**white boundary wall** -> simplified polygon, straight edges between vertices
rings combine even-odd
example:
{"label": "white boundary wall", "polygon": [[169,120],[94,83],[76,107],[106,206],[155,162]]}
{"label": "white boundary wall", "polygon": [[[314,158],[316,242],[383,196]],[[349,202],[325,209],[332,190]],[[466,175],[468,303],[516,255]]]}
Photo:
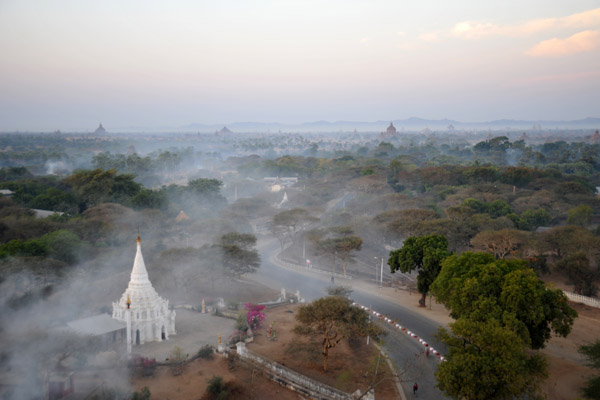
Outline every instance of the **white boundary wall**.
{"label": "white boundary wall", "polygon": [[574,302],[581,303],[592,307],[599,308],[600,308],[600,300],[598,299],[593,298],[577,294],[572,292],[564,291],[563,291],[569,300],[573,301]]}

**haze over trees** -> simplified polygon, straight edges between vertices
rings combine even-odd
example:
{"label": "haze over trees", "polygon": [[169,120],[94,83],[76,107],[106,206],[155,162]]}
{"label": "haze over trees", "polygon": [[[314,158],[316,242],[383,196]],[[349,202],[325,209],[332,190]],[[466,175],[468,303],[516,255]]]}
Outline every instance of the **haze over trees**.
{"label": "haze over trees", "polygon": [[[456,310],[457,324],[444,336],[454,357],[444,373],[448,392],[460,387],[473,392],[495,388],[499,394],[534,393],[544,374],[544,363],[532,350],[544,343],[549,332],[565,333],[571,316],[558,297],[540,288],[537,275],[563,289],[595,297],[599,283],[600,243],[598,220],[600,205],[595,188],[600,185],[600,145],[590,139],[593,132],[584,129],[560,133],[553,130],[529,131],[524,141],[516,131],[474,132],[432,132],[428,137],[414,131],[383,139],[378,132],[303,133],[251,135],[242,133],[219,137],[211,134],[94,136],[77,134],[0,135],[0,189],[13,191],[0,198],[0,299],[7,310],[21,312],[67,291],[72,277],[94,280],[108,276],[120,265],[129,265],[131,260],[115,263],[127,250],[139,227],[145,243],[144,251],[153,283],[192,305],[200,302],[197,286],[208,281],[207,290],[226,288],[259,268],[258,242],[273,237],[279,240],[282,259],[302,265],[310,258],[312,268],[345,273],[355,279],[373,279],[374,270],[385,285],[413,288],[403,271],[412,271],[423,303],[427,293],[435,293],[433,281],[441,279],[446,256],[479,265],[481,276],[457,277],[459,288],[478,299]],[[476,371],[464,360],[471,360],[500,376],[512,377],[511,384],[502,378],[485,387],[448,380]],[[276,188],[264,181],[265,177],[295,177],[299,182]],[[378,257],[388,254],[395,249],[388,262],[390,270],[380,274]],[[463,304],[452,294],[438,293],[451,303]],[[57,213],[41,218],[36,208]],[[520,313],[523,303],[538,313]],[[501,297],[480,301],[490,291]],[[471,250],[482,251],[488,255],[468,256]],[[489,351],[481,357],[479,347]]]}

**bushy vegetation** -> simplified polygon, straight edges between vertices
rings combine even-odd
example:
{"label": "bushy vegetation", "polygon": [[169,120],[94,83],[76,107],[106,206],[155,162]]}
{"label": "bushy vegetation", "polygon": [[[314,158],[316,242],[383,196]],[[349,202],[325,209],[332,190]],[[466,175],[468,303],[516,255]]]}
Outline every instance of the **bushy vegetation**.
{"label": "bushy vegetation", "polygon": [[[159,284],[191,297],[199,280],[225,285],[257,270],[261,265],[255,232],[274,235],[279,241],[283,257],[298,264],[372,279],[374,259],[392,250],[389,265],[393,271],[417,271],[422,305],[428,292],[435,292],[451,309],[458,322],[442,335],[453,353],[439,375],[456,375],[450,369],[464,371],[482,361],[480,347],[489,348],[488,359],[500,359],[493,376],[512,376],[510,384],[496,379],[484,387],[445,385],[447,393],[476,398],[475,392],[493,398],[487,390],[497,389],[506,396],[534,395],[545,374],[545,362],[530,350],[542,347],[550,333],[567,334],[573,317],[554,290],[544,291],[536,275],[583,295],[597,296],[600,277],[600,200],[595,192],[600,183],[600,144],[589,142],[589,131],[571,131],[553,141],[538,136],[513,141],[514,132],[497,132],[496,137],[456,133],[424,135],[408,134],[385,139],[375,134],[343,133],[332,135],[238,135],[218,138],[209,134],[150,138],[140,136],[133,146],[131,138],[72,135],[0,135],[0,189],[12,190],[12,196],[0,197],[0,279],[27,272],[26,285],[16,281],[13,286],[26,288],[2,298],[13,311],[51,295],[61,275],[96,273],[106,252],[118,252],[138,232],[152,232],[149,254]],[[452,264],[473,266],[471,285],[460,286],[460,271],[450,277],[444,267]],[[525,316],[517,306],[527,288],[541,303],[533,302],[523,309],[539,311]],[[299,183],[278,188],[262,181],[266,177],[295,177]],[[249,314],[243,313],[231,342],[246,339]],[[472,293],[447,293],[434,283],[445,279]],[[348,293],[338,289],[328,301],[345,307]],[[214,380],[214,396],[230,396],[225,382]],[[334,348],[335,336],[324,331],[324,351]],[[305,332],[316,333],[316,322],[304,316]],[[37,219],[35,210],[55,211],[54,215]],[[461,304],[466,295],[480,300]],[[490,285],[495,282],[506,286],[501,290]],[[338,331],[353,333],[341,324]],[[487,293],[474,293],[485,286]],[[495,293],[491,300],[483,294]]]}

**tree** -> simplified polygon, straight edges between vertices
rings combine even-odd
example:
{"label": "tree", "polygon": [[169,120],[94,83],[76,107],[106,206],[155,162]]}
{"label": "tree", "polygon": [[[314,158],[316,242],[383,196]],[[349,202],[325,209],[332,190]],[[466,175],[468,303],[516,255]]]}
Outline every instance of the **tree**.
{"label": "tree", "polygon": [[491,254],[466,252],[458,256],[453,254],[443,262],[441,271],[431,288],[438,301],[445,305],[456,322],[450,324],[451,334],[442,328],[439,335],[442,341],[448,345],[450,351],[445,362],[441,364],[436,374],[438,385],[446,394],[457,398],[480,399],[537,398],[540,383],[547,375],[546,360],[538,353],[532,353],[530,349],[542,349],[553,333],[560,336],[567,336],[577,314],[568,304],[565,294],[559,289],[554,290],[548,289],[523,260],[497,260]]}
{"label": "tree", "polygon": [[547,377],[547,364],[544,358],[538,354],[531,354],[526,351],[526,347],[514,331],[493,319],[483,322],[473,321],[468,318],[462,318],[451,324],[451,333],[442,328],[438,334],[440,338],[448,347],[449,352],[445,361],[440,364],[435,374],[438,387],[449,396],[457,399],[484,400],[515,398],[536,398],[541,381]]}
{"label": "tree", "polygon": [[363,337],[368,335],[375,336],[379,335],[383,331],[374,324],[370,323],[368,313],[360,308],[353,306],[350,300],[341,296],[330,296],[313,301],[311,304],[301,306],[295,318],[298,323],[294,330],[297,334],[304,335],[316,335],[322,338],[321,347],[322,345],[323,367],[325,372],[327,369],[327,364],[330,350],[332,349],[343,340],[358,337]]}
{"label": "tree", "polygon": [[256,248],[256,237],[251,234],[246,234],[235,232],[231,232],[221,236],[219,247],[220,245],[224,268],[227,274],[234,277],[238,277],[245,273],[254,273],[260,266],[260,257]]}
{"label": "tree", "polygon": [[318,221],[318,218],[311,216],[309,212],[305,209],[299,208],[288,210],[286,210],[276,214],[273,218],[271,226],[272,231],[280,240],[282,248],[285,240],[288,240],[295,244],[297,234],[305,229],[312,224]]}
{"label": "tree", "polygon": [[592,207],[583,204],[569,210],[568,213],[568,217],[567,221],[570,225],[574,225],[584,227],[588,227],[591,223],[593,212]]}
{"label": "tree", "polygon": [[187,189],[191,192],[204,198],[210,201],[224,201],[225,199],[220,192],[223,182],[219,180],[215,179],[207,179],[202,178],[198,179],[192,180],[188,182]]}
{"label": "tree", "polygon": [[[600,340],[596,340],[593,344],[580,346],[579,352],[586,356],[587,362],[590,367],[600,370]],[[596,376],[588,379],[585,385],[582,389],[583,394],[587,398],[595,400],[600,400],[600,376]]]}
{"label": "tree", "polygon": [[568,335],[577,313],[568,305],[568,301],[561,289],[548,289],[524,260],[498,260],[488,253],[465,252],[459,256],[453,255],[444,260],[440,274],[430,288],[437,299],[451,311],[450,315],[456,319],[465,317],[475,321],[486,321],[492,318],[515,331],[530,348],[537,349],[543,348],[552,333],[564,337]]}
{"label": "tree", "polygon": [[131,200],[132,205],[137,209],[152,208],[162,210],[166,210],[168,203],[168,198],[165,191],[159,190],[153,190],[144,188],[139,191]]}
{"label": "tree", "polygon": [[68,264],[73,264],[78,261],[82,246],[82,242],[76,234],[66,230],[58,230],[45,235],[41,239],[47,245],[49,256],[56,259],[64,262]]}
{"label": "tree", "polygon": [[471,245],[477,250],[483,250],[492,254],[498,259],[503,259],[507,257],[518,255],[520,250],[521,250],[527,241],[527,233],[525,232],[513,229],[504,229],[497,231],[484,231],[477,234],[471,241]]}
{"label": "tree", "polygon": [[353,235],[353,231],[350,227],[344,226],[342,227],[338,227],[330,228],[325,235],[330,234],[336,235],[333,237],[327,237],[317,240],[316,244],[318,249],[332,258],[335,266],[336,260],[340,260],[345,276],[347,272],[347,262],[352,259],[352,251],[360,251],[363,241],[360,237]]}
{"label": "tree", "polygon": [[583,251],[587,254],[589,259],[595,259],[598,255],[598,250],[600,247],[600,239],[592,234],[589,230],[581,227],[573,226],[562,226],[543,233],[539,237],[537,243],[539,253],[552,252],[559,258],[579,252]]}
{"label": "tree", "polygon": [[419,301],[420,306],[425,307],[426,296],[429,290],[430,286],[439,274],[441,262],[449,255],[448,248],[448,243],[445,237],[440,235],[430,235],[426,236],[411,236],[405,240],[402,248],[397,250],[391,251],[388,261],[392,274],[399,270],[404,273],[409,273],[414,270],[418,271],[417,284],[417,289],[423,295]]}
{"label": "tree", "polygon": [[560,260],[556,265],[558,269],[566,272],[570,281],[574,286],[575,293],[581,294],[587,296],[593,296],[597,293],[597,288],[594,284],[594,281],[600,276],[600,272],[596,267],[596,270],[592,269],[590,265],[589,260],[585,253],[581,252],[578,252],[567,256]]}
{"label": "tree", "polygon": [[114,202],[122,204],[128,204],[131,198],[137,194],[141,189],[141,185],[134,181],[134,176],[129,174],[118,175],[115,169],[107,170],[97,169],[95,170],[80,170],[65,179],[65,183],[70,186],[80,202],[80,208],[85,209],[98,204],[108,202]]}
{"label": "tree", "polygon": [[541,226],[545,226],[547,224],[551,221],[551,217],[546,210],[542,208],[535,209],[537,210],[529,209],[522,213],[518,221],[519,228],[525,230],[532,231]]}

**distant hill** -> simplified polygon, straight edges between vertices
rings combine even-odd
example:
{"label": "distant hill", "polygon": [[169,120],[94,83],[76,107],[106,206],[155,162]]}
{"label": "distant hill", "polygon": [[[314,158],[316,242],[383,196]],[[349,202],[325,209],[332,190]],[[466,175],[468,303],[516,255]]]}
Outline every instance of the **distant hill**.
{"label": "distant hill", "polygon": [[377,132],[384,131],[391,121],[400,132],[404,129],[413,131],[428,128],[432,130],[447,130],[450,125],[457,129],[530,129],[534,127],[539,127],[543,129],[566,128],[574,129],[593,128],[600,128],[600,118],[589,117],[584,119],[567,121],[553,120],[523,120],[503,119],[481,122],[465,122],[448,119],[426,119],[415,117],[404,119],[383,120],[367,122],[363,121],[338,121],[332,122],[323,120],[296,124],[288,124],[273,122],[238,122],[226,124],[203,124],[195,123],[183,126],[176,129],[182,131],[195,131],[207,133],[218,131],[225,125],[234,132],[265,132],[275,133],[279,131],[286,132],[332,132],[341,131],[350,132],[356,130],[362,132]]}

